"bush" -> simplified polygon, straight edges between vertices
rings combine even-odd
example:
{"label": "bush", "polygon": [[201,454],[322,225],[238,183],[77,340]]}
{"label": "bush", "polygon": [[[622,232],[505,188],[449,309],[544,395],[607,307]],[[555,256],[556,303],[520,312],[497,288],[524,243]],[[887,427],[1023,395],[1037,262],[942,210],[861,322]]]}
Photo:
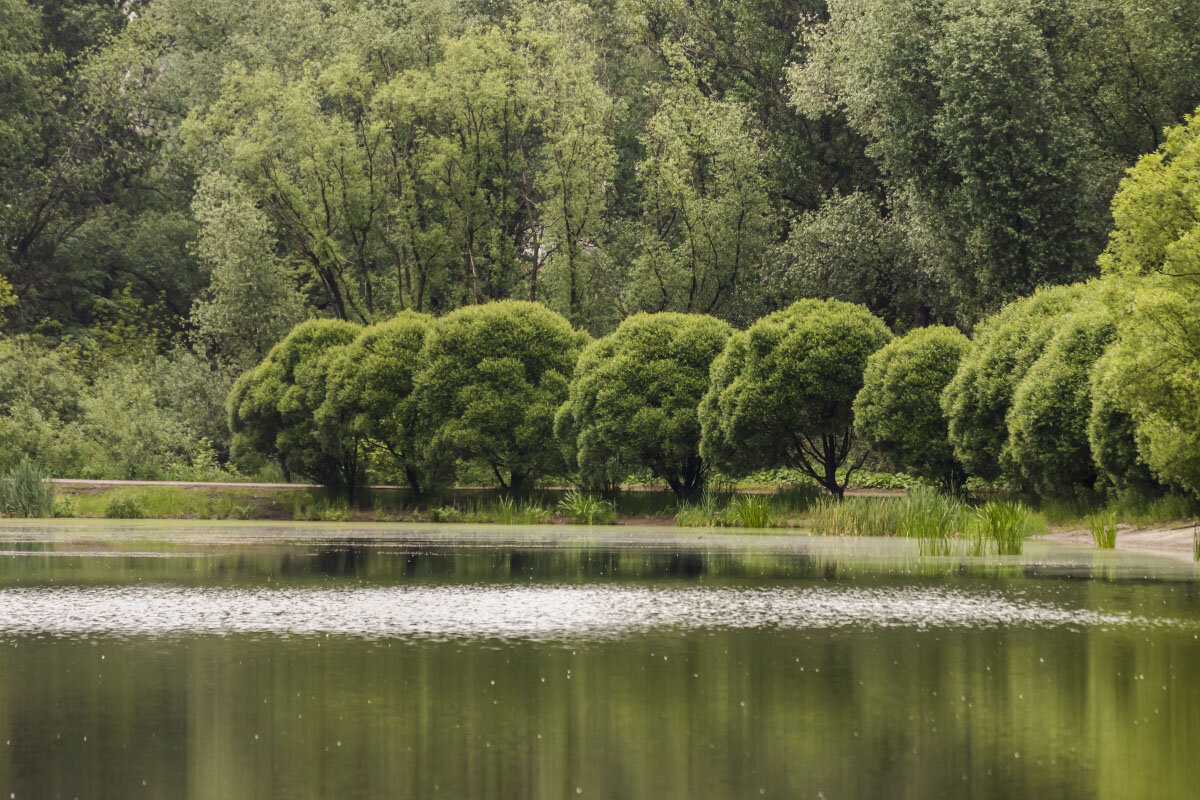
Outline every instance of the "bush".
{"label": "bush", "polygon": [[421,352],[433,323],[432,317],[412,312],[403,312],[390,320],[364,329],[352,343],[336,350],[328,368],[325,399],[316,412],[318,426],[325,431],[342,426],[376,456],[375,467],[389,476],[399,473],[417,495],[432,488],[431,477],[422,462],[424,441],[413,394],[415,377],[421,366]]}
{"label": "bush", "polygon": [[615,332],[589,344],[580,355],[570,386],[569,398],[557,412],[555,431],[570,461],[576,464],[584,485],[608,487],[617,484],[632,471],[644,469],[666,483],[679,498],[694,497],[703,487],[707,470],[699,452],[701,430],[696,410],[708,386],[709,369],[731,332],[730,325],[711,317],[695,314],[663,313],[633,315],[622,322]]}
{"label": "bush", "polygon": [[1058,321],[1096,291],[1093,285],[1078,284],[1037,290],[1034,295],[1010,303],[979,325],[971,348],[963,357],[958,369],[942,396],[942,406],[947,419],[949,439],[956,455],[969,474],[987,480],[996,480],[1013,474],[1006,459],[1008,439],[1008,414],[1016,387],[1056,332]]}
{"label": "bush", "polygon": [[146,516],[142,505],[136,497],[115,495],[108,500],[104,510],[104,517],[111,519],[140,519]]}
{"label": "bush", "polygon": [[698,411],[702,429],[701,455],[728,475],[743,475],[758,469],[782,466],[801,469],[831,492],[842,497],[849,478],[839,479],[836,471],[850,456],[853,443],[853,401],[861,386],[867,358],[892,338],[885,324],[862,307],[838,301],[805,300],[759,320],[747,330],[733,335],[713,363],[710,386]]}
{"label": "bush", "polygon": [[946,418],[941,406],[941,395],[956,371],[963,355],[970,347],[970,341],[956,329],[945,327],[930,327],[916,330],[889,343],[869,357],[863,378],[863,387],[855,398],[854,415],[856,430],[872,450],[887,459],[896,467],[939,482],[947,489],[956,490],[963,485],[966,476],[949,443]]}
{"label": "bush", "polygon": [[10,468],[0,471],[0,516],[11,517],[54,517],[55,501],[53,484],[46,482],[42,471],[28,461],[22,461]]}
{"label": "bush", "polygon": [[332,350],[355,341],[360,330],[358,326],[339,320],[312,320],[299,325],[281,342],[274,347],[262,363],[235,380],[228,401],[230,428],[233,435],[233,453],[256,452],[278,460],[288,477],[300,475],[331,487],[343,487],[351,494],[358,481],[360,469],[358,437],[346,427],[344,420],[317,419],[316,413],[324,401],[328,368],[336,355]]}
{"label": "bush", "polygon": [[438,321],[428,338],[415,390],[420,423],[429,437],[428,450],[442,459],[477,460],[487,465],[504,489],[519,492],[543,473],[560,474],[566,469],[553,433],[555,412],[567,398],[569,379],[588,334],[574,331],[565,318],[538,304],[517,300],[461,308]]}
{"label": "bush", "polygon": [[1087,435],[1092,458],[1099,474],[1118,490],[1145,493],[1156,490],[1159,485],[1137,449],[1135,420],[1124,401],[1126,388],[1124,384],[1133,377],[1124,374],[1119,350],[1111,346],[1094,365],[1089,377],[1091,405],[1087,423]]}
{"label": "bush", "polygon": [[1076,487],[1090,488],[1096,483],[1097,473],[1087,431],[1092,409],[1090,371],[1115,335],[1115,321],[1100,304],[1090,304],[1086,309],[1063,318],[1057,325],[1056,333],[1016,387],[1008,417],[1008,454],[1018,478],[1045,494],[1069,493]]}

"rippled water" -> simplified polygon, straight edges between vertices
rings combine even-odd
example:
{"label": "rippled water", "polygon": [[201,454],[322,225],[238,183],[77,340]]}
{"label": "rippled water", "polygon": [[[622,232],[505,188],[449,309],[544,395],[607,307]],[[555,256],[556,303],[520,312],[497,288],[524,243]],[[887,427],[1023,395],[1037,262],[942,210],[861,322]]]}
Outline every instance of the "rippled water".
{"label": "rippled water", "polygon": [[1022,558],[921,558],[909,542],[620,529],[145,525],[11,525],[0,529],[0,798],[681,797],[1194,797],[1200,776],[1200,584],[1191,563],[1031,543]]}
{"label": "rippled water", "polygon": [[298,635],[334,634],[363,637],[485,638],[542,641],[608,638],[667,628],[681,633],[702,629],[777,629],[909,627],[1072,627],[1152,624],[1145,617],[1058,607],[1050,604],[1009,599],[999,592],[970,594],[939,589],[772,588],[528,587],[459,586],[320,589],[207,589],[156,587],[81,588],[0,590],[0,632],[65,636],[104,634],[135,636],[251,634]]}

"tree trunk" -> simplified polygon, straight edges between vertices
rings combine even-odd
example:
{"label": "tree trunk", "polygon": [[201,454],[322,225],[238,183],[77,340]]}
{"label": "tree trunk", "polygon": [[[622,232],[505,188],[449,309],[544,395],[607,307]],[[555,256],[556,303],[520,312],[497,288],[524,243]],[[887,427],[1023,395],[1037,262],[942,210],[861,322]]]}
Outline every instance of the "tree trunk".
{"label": "tree trunk", "polygon": [[407,466],[404,469],[407,481],[415,497],[421,497],[420,475],[414,468]]}

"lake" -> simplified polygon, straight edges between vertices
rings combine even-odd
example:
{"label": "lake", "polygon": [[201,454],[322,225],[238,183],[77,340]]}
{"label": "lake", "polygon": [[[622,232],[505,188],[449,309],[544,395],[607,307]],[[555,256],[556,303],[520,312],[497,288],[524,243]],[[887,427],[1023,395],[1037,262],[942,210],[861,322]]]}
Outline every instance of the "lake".
{"label": "lake", "polygon": [[177,523],[0,523],[0,798],[116,798],[866,798],[1191,798],[1200,789],[1200,574],[1190,561],[1030,541],[1022,557],[920,557],[916,542],[659,528]]}

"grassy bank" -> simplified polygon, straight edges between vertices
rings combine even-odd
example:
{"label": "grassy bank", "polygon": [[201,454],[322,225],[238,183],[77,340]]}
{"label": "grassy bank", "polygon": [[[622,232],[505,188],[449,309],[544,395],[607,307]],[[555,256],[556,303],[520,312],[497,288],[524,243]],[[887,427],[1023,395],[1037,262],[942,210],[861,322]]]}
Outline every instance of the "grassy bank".
{"label": "grassy bank", "polygon": [[572,490],[542,489],[515,498],[492,489],[456,489],[433,499],[417,499],[404,489],[372,489],[352,502],[318,489],[298,487],[47,484],[41,481],[36,470],[20,464],[0,474],[0,516],[131,519],[256,520],[360,522],[433,522],[495,524],[657,524],[687,527],[802,528],[823,536],[900,536],[917,539],[926,555],[1020,553],[1024,539],[1051,531],[1090,530],[1097,548],[1112,549],[1123,531],[1200,517],[1200,503],[1174,494],[1155,498],[1077,499],[1071,501],[1003,498],[968,502],[921,487],[910,488],[904,495],[850,496],[839,502],[806,485],[772,490],[708,490],[692,502],[678,502],[669,491],[624,491],[608,498]]}

